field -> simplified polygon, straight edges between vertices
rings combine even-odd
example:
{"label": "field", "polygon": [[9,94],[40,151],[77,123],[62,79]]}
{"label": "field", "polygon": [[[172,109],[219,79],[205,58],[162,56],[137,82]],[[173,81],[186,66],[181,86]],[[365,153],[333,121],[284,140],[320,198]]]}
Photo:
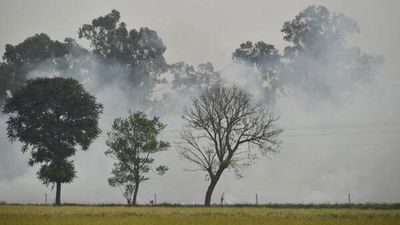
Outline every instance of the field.
{"label": "field", "polygon": [[31,225],[35,224],[46,225],[52,224],[69,225],[130,225],[142,224],[151,225],[207,225],[211,224],[222,225],[255,225],[260,224],[287,225],[291,224],[296,225],[331,225],[335,224],[346,225],[400,225],[400,209],[311,209],[279,208],[247,207],[239,208],[233,207],[215,208],[189,207],[123,207],[119,206],[107,207],[79,206],[65,206],[61,207],[43,206],[19,206],[5,205],[0,207],[0,225]]}

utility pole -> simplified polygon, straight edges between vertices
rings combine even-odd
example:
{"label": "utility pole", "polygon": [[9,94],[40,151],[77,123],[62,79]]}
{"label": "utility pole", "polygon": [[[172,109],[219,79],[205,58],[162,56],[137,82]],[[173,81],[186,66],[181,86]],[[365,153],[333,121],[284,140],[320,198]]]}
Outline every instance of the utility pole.
{"label": "utility pole", "polygon": [[348,203],[350,206],[351,202],[351,197],[349,192],[348,194]]}
{"label": "utility pole", "polygon": [[157,196],[155,192],[154,197],[154,205],[158,204],[157,203]]}
{"label": "utility pole", "polygon": [[256,205],[258,205],[258,194],[256,192]]}
{"label": "utility pole", "polygon": [[47,206],[47,193],[45,193],[45,203]]}

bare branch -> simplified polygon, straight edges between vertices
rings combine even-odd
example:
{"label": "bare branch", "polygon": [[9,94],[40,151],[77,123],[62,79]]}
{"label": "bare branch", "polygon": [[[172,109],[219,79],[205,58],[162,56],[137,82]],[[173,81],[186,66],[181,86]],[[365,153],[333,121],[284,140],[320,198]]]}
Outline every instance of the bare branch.
{"label": "bare branch", "polygon": [[[240,170],[243,166],[258,158],[256,148],[263,155],[277,151],[281,142],[277,139],[282,130],[276,126],[278,118],[265,110],[261,105],[253,103],[251,95],[245,91],[237,87],[225,87],[220,85],[216,85],[207,90],[197,98],[192,98],[192,106],[184,111],[183,117],[187,122],[185,128],[181,134],[181,138],[183,141],[180,146],[182,156],[192,162],[198,165],[200,169],[208,173],[212,179],[217,176],[225,169],[229,167]],[[247,146],[246,151],[243,151],[243,146]]]}

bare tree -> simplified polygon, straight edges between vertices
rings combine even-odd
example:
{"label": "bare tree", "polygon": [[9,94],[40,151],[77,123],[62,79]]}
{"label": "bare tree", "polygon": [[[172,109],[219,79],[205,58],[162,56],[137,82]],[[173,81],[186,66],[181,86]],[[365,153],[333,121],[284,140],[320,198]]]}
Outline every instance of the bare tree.
{"label": "bare tree", "polygon": [[[210,206],[212,193],[217,183],[225,169],[233,169],[236,175],[241,176],[240,172],[259,156],[258,152],[264,155],[271,152],[276,152],[279,146],[278,135],[283,131],[275,125],[278,118],[269,113],[263,106],[254,103],[250,94],[243,90],[237,87],[228,87],[217,85],[205,91],[205,92],[197,98],[192,99],[192,107],[185,109],[183,117],[187,122],[181,134],[181,137],[183,141],[180,145],[180,154],[184,157],[198,166],[198,170],[205,171],[210,181],[205,198],[205,205]],[[254,151],[255,148],[261,151]]]}

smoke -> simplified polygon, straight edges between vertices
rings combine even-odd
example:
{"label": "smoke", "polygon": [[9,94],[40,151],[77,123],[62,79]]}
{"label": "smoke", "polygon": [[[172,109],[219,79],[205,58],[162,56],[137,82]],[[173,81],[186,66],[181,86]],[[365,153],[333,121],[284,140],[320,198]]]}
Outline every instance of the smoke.
{"label": "smoke", "polygon": [[263,79],[262,73],[252,66],[244,62],[238,61],[234,61],[228,65],[222,70],[221,75],[224,82],[228,85],[234,85],[240,87],[248,92],[253,95],[255,101],[259,102],[264,100],[265,101],[263,93],[264,92],[265,84]]}
{"label": "smoke", "polygon": [[[382,65],[383,58],[366,54],[356,47],[348,48],[325,42],[322,49],[312,49],[313,52],[320,52],[316,58],[308,52],[299,53],[293,58],[283,58],[284,75],[280,81],[283,90],[279,93],[273,108],[269,103],[269,109],[280,116],[280,125],[286,130],[281,137],[283,142],[281,153],[270,160],[263,160],[246,171],[244,175],[245,179],[253,181],[252,186],[246,182],[234,181],[232,177],[224,177],[216,192],[229,192],[235,202],[254,202],[255,193],[259,193],[259,197],[262,202],[295,202],[342,202],[346,200],[347,193],[351,193],[354,202],[399,202],[396,189],[400,184],[394,172],[400,169],[394,159],[400,156],[398,150],[399,118],[400,108],[396,98],[400,94],[398,89],[399,79],[393,72],[393,64]],[[254,95],[257,100],[265,100],[263,94],[268,83],[255,65],[237,60],[223,69],[222,76],[226,82],[240,86]],[[252,195],[242,193],[243,188]],[[383,65],[382,70],[377,69]]]}
{"label": "smoke", "polygon": [[8,142],[7,138],[6,129],[6,125],[5,123],[6,119],[4,115],[0,115],[0,144],[1,148],[0,155],[0,182],[4,181],[5,182],[9,181],[16,177],[20,176],[26,172],[26,166],[22,164],[24,164],[24,158],[18,152],[19,145],[17,143],[13,143]]}
{"label": "smoke", "polygon": [[[351,193],[355,202],[391,202],[400,201],[398,191],[400,180],[396,173],[400,168],[396,160],[400,155],[397,146],[400,107],[398,101],[400,80],[396,75],[396,65],[386,63],[380,73],[374,70],[374,76],[361,81],[363,64],[347,68],[340,67],[344,61],[353,61],[364,54],[354,48],[345,53],[337,48],[326,48],[323,58],[301,56],[296,59],[296,65],[311,71],[305,78],[303,70],[295,71],[283,81],[287,85],[278,93],[274,106],[266,105],[269,109],[280,116],[279,125],[285,129],[282,138],[283,143],[280,153],[259,161],[244,172],[244,178],[237,180],[232,172],[224,174],[214,193],[214,202],[224,192],[227,203],[252,203],[257,192],[260,202],[345,202],[347,193]],[[118,189],[108,186],[107,179],[110,175],[113,161],[104,155],[106,134],[115,118],[127,116],[129,110],[140,111],[157,116],[168,126],[162,136],[173,144],[170,150],[156,155],[156,162],[168,165],[170,169],[163,177],[150,174],[151,179],[143,184],[139,192],[139,203],[147,203],[157,192],[158,202],[185,203],[202,203],[207,184],[203,173],[184,171],[194,168],[192,164],[180,159],[175,148],[184,122],[181,117],[184,107],[190,105],[191,97],[197,96],[209,84],[208,79],[191,81],[178,88],[174,82],[178,73],[190,78],[201,73],[201,69],[171,69],[160,75],[149,97],[141,87],[134,88],[130,85],[129,76],[122,65],[114,64],[104,64],[101,60],[81,54],[76,60],[79,64],[69,72],[61,71],[50,62],[44,62],[28,74],[29,78],[41,77],[66,76],[76,78],[105,108],[100,120],[101,135],[86,152],[79,151],[74,158],[78,177],[74,182],[63,186],[62,201],[85,203],[125,202]],[[42,202],[43,191],[51,192],[51,188],[43,186],[36,178],[37,167],[27,167],[27,156],[19,152],[19,143],[9,143],[6,138],[5,127],[6,116],[0,116],[0,193],[0,198],[10,202]],[[251,93],[256,101],[263,102],[266,88],[270,85],[256,67],[239,61],[233,61],[218,71],[207,71],[217,78],[213,81],[239,86]],[[48,196],[51,203],[54,193]]]}

